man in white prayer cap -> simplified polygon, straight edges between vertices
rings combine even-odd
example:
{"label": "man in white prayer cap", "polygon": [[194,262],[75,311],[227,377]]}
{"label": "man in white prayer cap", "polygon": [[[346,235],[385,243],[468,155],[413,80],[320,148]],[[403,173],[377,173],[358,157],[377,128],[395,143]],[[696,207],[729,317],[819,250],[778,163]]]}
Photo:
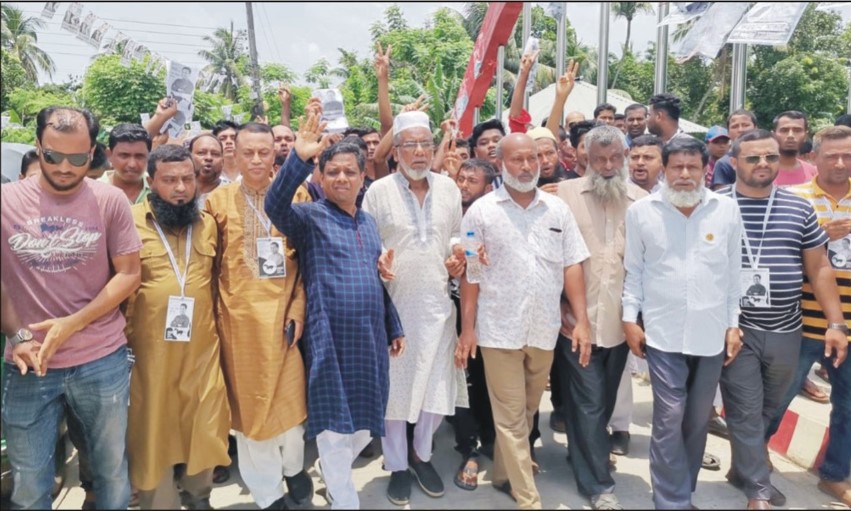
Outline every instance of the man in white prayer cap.
{"label": "man in white prayer cap", "polygon": [[[431,171],[434,145],[427,114],[414,111],[401,114],[394,119],[393,138],[395,155],[400,171],[374,183],[365,194],[363,209],[375,218],[386,254],[380,268],[388,292],[399,314],[403,328],[408,336],[408,350],[390,361],[389,398],[385,416],[385,435],[382,439],[385,469],[392,472],[386,496],[392,503],[403,506],[408,504],[414,479],[427,495],[437,498],[444,494],[443,482],[431,463],[432,437],[444,416],[453,415],[456,406],[467,407],[467,394],[463,370],[454,366],[454,353],[457,340],[455,310],[449,292],[449,277],[459,277],[465,269],[465,258],[459,240],[462,209],[460,192],[452,179]],[[412,445],[408,446],[407,423],[415,424]]]}

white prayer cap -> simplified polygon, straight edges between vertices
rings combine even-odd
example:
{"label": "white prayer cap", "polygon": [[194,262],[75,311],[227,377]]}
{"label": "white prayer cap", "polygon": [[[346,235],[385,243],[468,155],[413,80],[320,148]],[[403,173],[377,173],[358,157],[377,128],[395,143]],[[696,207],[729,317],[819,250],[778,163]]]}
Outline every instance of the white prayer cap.
{"label": "white prayer cap", "polygon": [[423,127],[430,131],[429,119],[426,113],[419,111],[412,111],[408,112],[403,112],[395,117],[393,125],[393,134],[394,136],[407,129]]}

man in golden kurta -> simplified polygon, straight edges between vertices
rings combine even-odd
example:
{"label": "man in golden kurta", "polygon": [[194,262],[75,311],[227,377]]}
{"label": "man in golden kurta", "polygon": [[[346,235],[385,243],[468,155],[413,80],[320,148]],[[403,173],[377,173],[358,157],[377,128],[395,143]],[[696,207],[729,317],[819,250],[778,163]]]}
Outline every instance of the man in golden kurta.
{"label": "man in golden kurta", "polygon": [[[213,467],[228,464],[227,441],[230,413],[220,359],[220,347],[213,310],[217,229],[212,217],[199,211],[195,203],[197,173],[188,150],[176,145],[163,145],[150,154],[147,179],[152,191],[145,200],[132,208],[133,218],[142,241],[142,285],[129,299],[126,310],[128,344],[135,354],[136,363],[132,371],[128,428],[128,456],[131,484],[138,489],[141,509],[180,509],[181,501],[176,483],[190,495],[192,509],[209,508]],[[179,335],[165,333],[178,321],[182,326]]]}
{"label": "man in golden kurta", "polygon": [[[304,470],[304,422],[306,418],[306,381],[302,356],[296,343],[302,334],[305,314],[306,296],[302,285],[295,252],[285,238],[270,222],[264,211],[264,200],[272,180],[272,171],[275,155],[273,135],[268,125],[249,123],[241,127],[236,140],[236,162],[243,180],[216,189],[207,198],[206,209],[214,218],[218,229],[220,270],[218,281],[217,323],[222,342],[223,365],[232,413],[231,427],[236,433],[239,470],[257,505],[263,509],[284,509],[286,501],[282,477],[286,481],[290,497],[299,504],[310,502],[313,492],[312,480]],[[285,265],[281,268],[266,267],[264,257],[275,244],[285,248]],[[293,202],[309,201],[309,195],[301,187]],[[294,333],[291,345],[286,338],[285,330],[292,322]]]}

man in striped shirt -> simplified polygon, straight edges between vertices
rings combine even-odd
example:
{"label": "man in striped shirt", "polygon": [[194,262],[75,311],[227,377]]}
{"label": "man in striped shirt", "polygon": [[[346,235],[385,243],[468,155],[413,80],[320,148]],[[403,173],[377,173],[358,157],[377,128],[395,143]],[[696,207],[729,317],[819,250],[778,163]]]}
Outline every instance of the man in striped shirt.
{"label": "man in striped shirt", "polygon": [[732,466],[726,478],[748,496],[748,509],[766,509],[785,504],[785,498],[770,482],[770,470],[767,462],[766,427],[777,411],[796,371],[801,343],[801,288],[805,274],[812,284],[818,303],[831,324],[824,334],[825,349],[835,353],[837,363],[844,359],[847,344],[838,290],[825,248],[829,238],[818,224],[816,213],[808,200],[772,185],[779,171],[780,156],[778,142],[766,130],[755,130],[741,136],[733,143],[731,160],[737,172],[736,185],[720,192],[737,200],[743,220],[741,280],[743,287],[751,286],[757,274],[767,290],[767,300],[743,300],[739,325],[744,334],[742,352],[722,371],[721,384],[731,442]]}
{"label": "man in striped shirt", "polygon": [[[841,247],[851,241],[851,128],[841,126],[824,128],[813,137],[818,175],[811,181],[790,190],[811,202],[820,223],[830,240],[828,251],[842,301],[842,309],[846,327],[851,323],[851,260],[842,254]],[[831,401],[833,409],[830,418],[828,443],[824,460],[819,469],[820,481],[818,487],[851,507],[851,485],[847,481],[851,468],[851,364],[834,359],[824,362],[832,386]],[[777,431],[781,419],[814,362],[828,355],[828,346],[822,344],[829,323],[817,301],[813,286],[805,281],[803,288],[803,335],[797,373],[768,430],[766,441]]]}

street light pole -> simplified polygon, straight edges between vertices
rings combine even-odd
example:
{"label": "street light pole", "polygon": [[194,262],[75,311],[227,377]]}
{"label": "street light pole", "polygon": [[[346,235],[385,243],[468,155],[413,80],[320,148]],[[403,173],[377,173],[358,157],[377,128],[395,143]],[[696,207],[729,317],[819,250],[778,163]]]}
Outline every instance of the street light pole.
{"label": "street light pole", "polygon": [[610,2],[601,2],[600,7],[600,29],[598,45],[597,80],[597,103],[601,104],[606,102],[607,96],[608,68],[608,49],[610,16]]}
{"label": "street light pole", "polygon": [[[656,55],[654,83],[654,94],[660,94],[666,92],[667,72],[668,42],[668,26],[657,26]],[[669,2],[658,2],[657,11],[657,23],[661,23],[664,18],[669,14]]]}
{"label": "street light pole", "polygon": [[254,20],[253,15],[252,2],[245,2],[246,8],[248,31],[249,50],[251,65],[252,88],[255,102],[255,108],[254,115],[264,115],[260,85],[260,78],[257,53],[255,38]]}

